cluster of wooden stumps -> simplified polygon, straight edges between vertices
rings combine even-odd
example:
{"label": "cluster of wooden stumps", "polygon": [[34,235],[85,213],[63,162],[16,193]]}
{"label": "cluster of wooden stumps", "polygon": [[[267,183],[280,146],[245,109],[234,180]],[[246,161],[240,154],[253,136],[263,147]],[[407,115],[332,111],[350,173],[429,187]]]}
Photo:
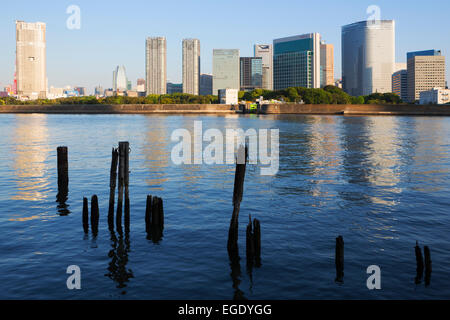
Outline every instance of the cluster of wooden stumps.
{"label": "cluster of wooden stumps", "polygon": [[[431,255],[430,250],[428,246],[424,246],[424,255],[422,255],[422,251],[417,241],[416,243],[415,249],[416,265],[416,272],[415,283],[420,284],[422,280],[425,272],[425,286],[429,286],[431,280],[432,266]],[[344,241],[342,236],[339,236],[336,240],[335,260],[336,270],[336,282],[342,283],[344,278]]]}
{"label": "cluster of wooden stumps", "polygon": [[[115,226],[118,233],[122,234],[124,224],[125,232],[129,234],[130,228],[130,210],[129,187],[129,155],[130,149],[129,142],[119,142],[118,148],[112,148],[112,155],[110,175],[110,193],[109,198],[108,221],[109,230],[113,232]],[[148,239],[158,242],[162,239],[164,227],[164,216],[163,199],[156,197],[148,196],[145,216],[146,228]],[[58,180],[58,188],[57,201],[65,204],[68,197],[69,172],[68,167],[68,147],[58,147],[57,152]],[[89,218],[89,206],[87,197],[83,199],[83,213],[82,218],[84,233],[89,233],[89,220],[93,235],[97,237],[98,233],[99,219],[100,215],[97,194],[91,197],[91,213]],[[118,188],[117,207],[115,211],[115,193],[116,187]],[[124,222],[122,225],[122,213],[124,218]]]}
{"label": "cluster of wooden stumps", "polygon": [[416,242],[415,250],[416,262],[417,265],[416,272],[415,284],[420,284],[423,278],[424,272],[425,270],[425,286],[429,286],[430,284],[431,278],[432,266],[430,250],[428,246],[424,246],[424,258],[423,258],[421,249],[418,242]]}
{"label": "cluster of wooden stumps", "polygon": [[[229,228],[228,241],[227,247],[230,260],[232,263],[240,261],[238,243],[238,230],[240,207],[243,197],[244,184],[247,161],[248,161],[248,147],[240,146],[238,153],[236,168],[233,197],[233,212]],[[260,222],[256,218],[253,223],[250,215],[250,221],[247,227],[246,240],[246,246],[247,266],[252,267],[256,262],[256,267],[261,266],[261,241]]]}

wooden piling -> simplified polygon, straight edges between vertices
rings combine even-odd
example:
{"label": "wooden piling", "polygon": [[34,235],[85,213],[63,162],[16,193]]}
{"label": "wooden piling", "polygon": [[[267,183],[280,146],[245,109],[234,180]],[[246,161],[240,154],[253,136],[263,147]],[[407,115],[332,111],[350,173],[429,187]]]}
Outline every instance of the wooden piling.
{"label": "wooden piling", "polygon": [[94,195],[91,200],[91,224],[92,232],[94,235],[95,237],[98,233],[99,217],[99,212],[98,197],[95,195]]}
{"label": "wooden piling", "polygon": [[424,252],[425,270],[425,285],[428,286],[430,285],[430,282],[432,270],[432,264],[430,250],[428,246],[424,246]]}
{"label": "wooden piling", "polygon": [[152,201],[151,216],[151,237],[154,242],[159,242],[161,239],[163,235],[164,223],[163,202],[161,198],[157,197],[153,197]]}
{"label": "wooden piling", "polygon": [[151,233],[151,227],[152,209],[152,197],[153,196],[149,195],[147,197],[146,207],[145,220],[146,231],[147,235],[150,235]]}
{"label": "wooden piling", "polygon": [[67,198],[68,192],[69,179],[68,154],[68,147],[57,147],[57,160],[58,182],[58,193],[57,198],[59,202],[65,202]]}
{"label": "wooden piling", "polygon": [[118,232],[122,232],[122,219],[123,197],[124,193],[125,171],[125,143],[121,142],[119,144],[119,158],[118,181],[118,198],[116,218],[116,228]]}
{"label": "wooden piling", "polygon": [[343,282],[344,272],[344,241],[342,236],[339,236],[336,240],[335,260],[336,270],[336,282]]}
{"label": "wooden piling", "polygon": [[240,204],[242,200],[243,196],[244,183],[247,160],[248,160],[248,146],[240,146],[238,153],[238,160],[236,166],[235,180],[234,184],[233,201],[233,212],[229,230],[227,247],[230,259],[239,259],[238,248],[238,221],[240,209]]}
{"label": "wooden piling", "polygon": [[117,174],[118,159],[119,155],[117,148],[113,148],[112,151],[112,157],[110,175],[110,193],[109,202],[108,219],[109,229],[112,230],[114,229],[114,215],[115,197],[115,193]]}
{"label": "wooden piling", "polygon": [[129,152],[130,148],[129,146],[129,142],[122,142],[124,151],[125,152],[124,157],[124,177],[125,199],[125,209],[124,218],[125,228],[126,232],[129,232],[130,224],[130,210],[129,189]]}
{"label": "wooden piling", "polygon": [[88,204],[88,200],[87,198],[83,198],[83,212],[82,219],[84,232],[87,234],[89,230],[89,213]]}
{"label": "wooden piling", "polygon": [[416,263],[416,274],[415,283],[418,284],[420,283],[423,277],[424,267],[424,263],[421,249],[419,245],[418,241],[416,241],[415,251]]}

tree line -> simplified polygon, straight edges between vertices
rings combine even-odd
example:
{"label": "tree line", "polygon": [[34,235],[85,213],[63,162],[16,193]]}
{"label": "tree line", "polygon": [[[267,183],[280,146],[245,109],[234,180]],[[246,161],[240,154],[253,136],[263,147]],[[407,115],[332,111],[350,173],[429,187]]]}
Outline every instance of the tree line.
{"label": "tree line", "polygon": [[[286,89],[273,91],[261,89],[245,92],[243,91],[239,92],[239,100],[255,101],[262,96],[266,100],[274,100],[283,101],[287,103],[298,103],[302,101],[306,104],[400,104],[402,102],[399,96],[393,93],[376,93],[365,96],[354,97],[346,93],[340,88],[333,86],[327,86],[322,89],[315,89],[300,87],[293,87]],[[54,99],[43,99],[28,101],[23,101],[10,97],[0,98],[0,105],[64,105],[87,104],[102,104],[106,105],[117,104],[215,104],[219,103],[218,97],[213,95],[207,95],[203,96],[180,93],[157,95],[152,94],[145,97],[135,97],[117,96],[98,98],[94,96],[73,97]]]}

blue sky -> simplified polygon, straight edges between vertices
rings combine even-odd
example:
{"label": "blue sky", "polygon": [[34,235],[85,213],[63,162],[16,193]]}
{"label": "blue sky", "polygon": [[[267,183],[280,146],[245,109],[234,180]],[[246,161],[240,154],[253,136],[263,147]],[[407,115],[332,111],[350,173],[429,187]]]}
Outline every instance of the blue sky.
{"label": "blue sky", "polygon": [[[136,79],[145,76],[145,37],[150,36],[166,36],[168,46],[168,80],[181,83],[181,42],[183,38],[199,38],[201,42],[202,73],[212,73],[212,49],[217,48],[239,48],[242,56],[252,56],[254,43],[271,43],[275,38],[313,32],[320,32],[324,40],[335,45],[336,79],[341,77],[341,25],[367,19],[366,9],[371,5],[378,5],[381,10],[381,19],[396,19],[396,49],[398,62],[406,62],[406,52],[427,49],[441,49],[446,56],[450,49],[450,21],[448,17],[450,2],[446,0],[417,1],[413,0],[378,1],[352,0],[324,0],[320,1],[286,0],[269,1],[265,0],[169,0],[165,1],[143,0],[114,1],[94,0],[72,0],[68,1],[54,0],[16,0],[1,2],[0,10],[0,89],[13,81],[15,57],[15,20],[23,20],[31,22],[41,21],[47,23],[47,71],[50,86],[85,86],[92,90],[98,83],[104,87],[111,87],[113,69],[118,65],[125,65],[128,77],[135,86]],[[78,5],[81,10],[81,30],[68,30],[65,23],[69,16],[65,11],[69,5]],[[449,73],[447,60],[447,80]]]}

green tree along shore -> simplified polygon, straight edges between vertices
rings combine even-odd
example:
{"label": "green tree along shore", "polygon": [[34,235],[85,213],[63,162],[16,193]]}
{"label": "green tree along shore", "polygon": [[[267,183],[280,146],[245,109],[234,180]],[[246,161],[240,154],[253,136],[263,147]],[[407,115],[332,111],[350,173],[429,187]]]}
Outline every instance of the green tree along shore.
{"label": "green tree along shore", "polygon": [[[312,89],[300,87],[293,87],[283,90],[271,91],[262,89],[258,89],[247,92],[239,92],[239,100],[254,101],[262,96],[267,100],[281,100],[290,103],[294,103],[302,101],[306,104],[400,104],[402,102],[399,96],[393,93],[376,93],[366,96],[352,97],[339,88],[334,86],[327,86],[322,89]],[[215,104],[219,103],[218,97],[212,95],[204,96],[200,96],[178,93],[173,94],[159,95],[151,95],[144,97],[132,97],[118,96],[102,98],[96,98],[95,96],[73,97],[50,100],[51,99],[43,99],[31,101],[21,101],[12,97],[0,98],[0,105],[62,105],[85,104],[102,104],[106,105],[117,104]]]}

